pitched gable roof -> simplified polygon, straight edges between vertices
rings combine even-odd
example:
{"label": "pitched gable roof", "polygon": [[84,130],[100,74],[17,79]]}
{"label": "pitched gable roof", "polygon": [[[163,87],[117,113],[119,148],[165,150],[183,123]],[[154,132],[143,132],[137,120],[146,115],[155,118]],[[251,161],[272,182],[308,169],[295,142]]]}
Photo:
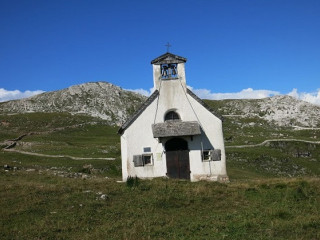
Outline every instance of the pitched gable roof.
{"label": "pitched gable roof", "polygon": [[175,63],[184,63],[188,60],[185,58],[168,52],[164,54],[151,61],[151,64],[158,65],[162,64]]}
{"label": "pitched gable roof", "polygon": [[135,121],[143,112],[157,97],[159,95],[159,91],[157,90],[155,90],[151,96],[146,100],[134,114],[120,127],[118,131],[118,134],[121,134]]}
{"label": "pitched gable roof", "polygon": [[[159,91],[157,90],[155,90],[151,96],[146,100],[134,114],[120,127],[118,131],[118,134],[121,134],[135,121],[144,111],[158,96],[159,95]],[[192,97],[210,112],[215,116],[219,118],[219,119],[223,121],[223,117],[214,110],[209,106],[202,100],[197,96],[189,89],[187,89],[187,93]]]}
{"label": "pitched gable roof", "polygon": [[195,94],[189,89],[187,87],[187,93],[192,97],[204,107],[209,111],[215,116],[219,118],[222,122],[224,120],[223,117],[214,110],[202,100]]}

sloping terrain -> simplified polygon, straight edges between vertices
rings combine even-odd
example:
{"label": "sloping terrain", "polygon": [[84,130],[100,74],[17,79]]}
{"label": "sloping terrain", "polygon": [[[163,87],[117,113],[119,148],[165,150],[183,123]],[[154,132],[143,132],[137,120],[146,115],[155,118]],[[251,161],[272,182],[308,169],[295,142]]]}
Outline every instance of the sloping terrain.
{"label": "sloping terrain", "polygon": [[[224,115],[224,134],[226,142],[227,170],[231,182],[227,184],[204,182],[193,183],[168,179],[155,179],[151,181],[143,181],[133,178],[124,183],[117,183],[121,179],[120,138],[112,118],[96,117],[99,110],[90,102],[94,99],[91,95],[94,91],[61,97],[70,94],[70,88],[66,93],[49,93],[68,100],[60,102],[64,111],[44,107],[49,104],[44,95],[39,95],[46,104],[40,109],[45,112],[37,112],[36,103],[40,98],[13,101],[0,104],[0,144],[3,149],[13,142],[17,143],[7,151],[1,150],[0,155],[0,239],[204,239],[320,239],[319,190],[320,162],[319,129],[310,127],[309,119],[302,129],[282,123],[287,121],[275,121],[267,119],[273,112],[263,114],[261,105],[256,106],[256,102],[263,101],[263,107],[274,100],[239,100],[207,101],[208,104]],[[72,110],[72,101],[79,108],[78,100],[87,106],[83,106],[84,112]],[[305,106],[307,114],[317,114],[315,106]],[[130,112],[121,99],[118,112]],[[133,104],[132,110],[136,108],[144,98],[139,95]],[[23,103],[27,103],[33,107],[22,109]],[[90,99],[87,103],[83,102],[83,95]],[[276,105],[271,105],[271,109],[282,109]],[[296,124],[302,124],[295,115]],[[281,110],[289,118],[293,116]],[[81,86],[79,91],[85,89],[92,89]],[[36,155],[26,155],[21,152],[31,153]],[[285,107],[294,110],[294,106]],[[129,115],[121,115],[125,119]],[[70,107],[70,113],[65,112]],[[298,113],[303,108],[297,108]]]}
{"label": "sloping terrain", "polygon": [[320,138],[319,117],[319,107],[293,98],[288,96],[277,96],[271,98],[251,100],[224,100],[218,101],[206,100],[206,103],[217,110],[224,118],[224,122],[223,126],[227,157],[227,167],[229,175],[239,179],[277,176],[282,177],[313,176],[320,176]]}
{"label": "sloping terrain", "polygon": [[[26,99],[0,103],[0,141],[2,148],[8,148],[12,151],[18,151],[26,153],[43,154],[40,156],[66,156],[78,158],[120,158],[120,152],[119,137],[116,133],[117,127],[113,128],[109,125],[119,125],[129,117],[146,98],[141,95],[126,91],[109,83],[98,82],[78,85],[58,91],[45,93]],[[319,107],[287,96],[276,96],[271,98],[252,100],[223,100],[219,101],[205,100],[208,104],[224,117],[224,133],[227,152],[228,170],[230,174],[234,170],[235,178],[245,178],[249,175],[256,176],[314,176],[320,174],[319,163],[319,142],[320,138],[319,123]],[[18,141],[12,141],[22,136]]]}
{"label": "sloping terrain", "polygon": [[286,95],[281,95],[262,99],[237,99],[213,101],[207,100],[211,106],[223,115],[232,117],[253,118],[259,118],[266,121],[270,124],[278,126],[291,127],[295,126],[306,127],[320,127],[320,106],[315,105]]}
{"label": "sloping terrain", "polygon": [[73,114],[83,114],[101,118],[107,121],[111,125],[121,125],[137,108],[145,99],[145,97],[139,94],[124,90],[119,87],[106,82],[92,82],[73,86],[62,90],[43,93],[29,98],[18,100],[0,103],[0,113],[19,113],[42,112],[67,112]]}

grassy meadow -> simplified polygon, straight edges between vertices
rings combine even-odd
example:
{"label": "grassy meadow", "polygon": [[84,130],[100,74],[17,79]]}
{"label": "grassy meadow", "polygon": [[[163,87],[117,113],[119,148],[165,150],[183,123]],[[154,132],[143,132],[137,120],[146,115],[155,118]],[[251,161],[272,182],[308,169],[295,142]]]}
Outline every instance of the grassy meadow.
{"label": "grassy meadow", "polygon": [[[53,155],[66,155],[91,158],[82,160],[74,160],[67,157],[57,158],[25,155],[17,152],[0,151],[0,227],[0,239],[235,239],[320,239],[320,169],[319,146],[315,144],[291,142],[278,143],[252,148],[227,148],[227,167],[230,183],[224,184],[213,182],[192,182],[167,179],[142,180],[133,178],[124,183],[117,182],[121,179],[120,146],[117,128],[106,125],[104,121],[86,116],[74,116],[64,113],[32,113],[26,114],[0,116],[0,142],[33,132],[22,139],[14,149],[23,151]],[[250,129],[253,137],[248,140],[233,122],[226,120],[225,136],[235,136],[231,142],[225,142],[227,146],[257,143],[276,134],[264,125],[263,129]],[[275,133],[284,136],[306,139],[319,135],[318,131],[311,132],[293,131],[282,129]],[[309,156],[298,156],[297,152],[310,152]],[[115,160],[93,159],[101,157],[115,158]]]}

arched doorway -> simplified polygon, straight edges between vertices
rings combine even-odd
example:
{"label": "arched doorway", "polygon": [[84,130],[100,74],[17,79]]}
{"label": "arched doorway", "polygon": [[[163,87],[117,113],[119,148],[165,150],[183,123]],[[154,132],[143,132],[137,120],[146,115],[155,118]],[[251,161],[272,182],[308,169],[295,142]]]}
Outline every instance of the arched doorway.
{"label": "arched doorway", "polygon": [[187,141],[184,140],[180,138],[175,138],[168,140],[165,144],[166,154],[167,172],[167,176],[171,178],[188,179],[190,179],[190,173],[189,154],[188,145]]}

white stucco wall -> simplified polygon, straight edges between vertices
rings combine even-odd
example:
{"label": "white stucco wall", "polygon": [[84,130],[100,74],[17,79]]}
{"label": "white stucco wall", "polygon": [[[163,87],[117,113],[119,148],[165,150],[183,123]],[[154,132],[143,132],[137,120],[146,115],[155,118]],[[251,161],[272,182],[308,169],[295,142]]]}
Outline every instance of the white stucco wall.
{"label": "white stucco wall", "polygon": [[[157,101],[155,100],[124,132],[121,137],[121,146],[122,164],[123,180],[126,180],[128,176],[137,176],[143,178],[149,178],[156,177],[165,176],[166,170],[165,158],[163,154],[163,148],[162,143],[159,143],[157,139],[153,138],[152,128],[151,127],[154,121],[154,119]],[[150,147],[153,155],[153,165],[147,165],[143,167],[134,167],[133,158],[134,155],[140,155],[144,153],[142,149],[146,147]],[[157,153],[162,155],[161,159],[157,159]]]}
{"label": "white stucco wall", "polygon": [[[167,169],[166,164],[166,158],[164,146],[165,142],[171,138],[162,139],[160,143],[157,139],[153,138],[152,128],[152,124],[157,123],[163,123],[165,114],[170,110],[174,110],[179,114],[182,121],[196,121],[200,124],[202,131],[201,135],[190,137],[191,136],[182,137],[188,142],[190,167],[191,175],[190,174],[191,181],[195,181],[204,179],[215,180],[219,180],[222,178],[227,178],[225,150],[223,136],[221,120],[215,116],[191,96],[186,93],[186,82],[185,77],[184,64],[178,64],[178,72],[180,79],[170,80],[159,80],[160,74],[160,65],[153,65],[154,81],[155,86],[159,91],[159,99],[155,99],[144,111],[125,131],[121,137],[121,146],[122,164],[123,180],[126,180],[128,176],[137,176],[141,178],[148,178],[166,176]],[[150,147],[153,155],[153,165],[148,165],[141,167],[134,167],[133,159],[133,155],[142,155],[144,147]],[[221,149],[221,161],[209,161],[211,162],[202,161],[201,153],[202,145],[204,149]]]}

